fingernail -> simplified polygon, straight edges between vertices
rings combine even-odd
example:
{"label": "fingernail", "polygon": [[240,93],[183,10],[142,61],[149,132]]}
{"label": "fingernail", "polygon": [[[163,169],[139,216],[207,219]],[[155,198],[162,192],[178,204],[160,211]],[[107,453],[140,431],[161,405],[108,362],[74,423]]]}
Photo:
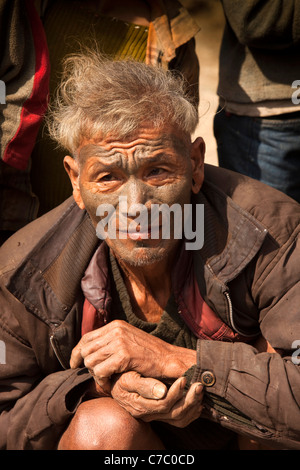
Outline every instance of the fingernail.
{"label": "fingernail", "polygon": [[159,383],[155,384],[152,390],[152,393],[154,397],[160,399],[164,397],[166,392],[166,387],[162,384]]}
{"label": "fingernail", "polygon": [[201,394],[203,390],[203,386],[200,384],[195,388],[195,392],[198,396],[199,395]]}

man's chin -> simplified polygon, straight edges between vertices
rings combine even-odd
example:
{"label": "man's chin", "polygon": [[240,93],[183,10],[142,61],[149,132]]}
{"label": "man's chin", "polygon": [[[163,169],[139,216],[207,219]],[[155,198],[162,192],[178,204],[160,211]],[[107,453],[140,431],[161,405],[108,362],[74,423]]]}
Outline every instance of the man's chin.
{"label": "man's chin", "polygon": [[166,250],[162,248],[156,249],[158,248],[149,247],[137,246],[129,252],[123,253],[120,257],[124,263],[133,266],[138,267],[149,266],[161,262],[167,255]]}
{"label": "man's chin", "polygon": [[132,266],[139,267],[148,266],[156,264],[160,262],[167,257],[170,253],[170,247],[164,243],[159,243],[156,239],[154,244],[149,242],[148,240],[140,240],[133,242],[113,243],[107,239],[106,241],[108,245],[111,249],[116,257],[124,263]]}

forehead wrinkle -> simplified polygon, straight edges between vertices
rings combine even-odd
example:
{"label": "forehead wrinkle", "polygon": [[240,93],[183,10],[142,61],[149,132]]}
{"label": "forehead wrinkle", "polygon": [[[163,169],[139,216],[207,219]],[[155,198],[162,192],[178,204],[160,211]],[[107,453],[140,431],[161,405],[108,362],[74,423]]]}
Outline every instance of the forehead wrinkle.
{"label": "forehead wrinkle", "polygon": [[89,144],[87,145],[86,145],[80,149],[79,156],[84,158],[85,159],[94,156],[104,157],[108,157],[115,152],[111,151],[109,151],[104,147],[99,145],[93,144]]}
{"label": "forehead wrinkle", "polygon": [[[79,153],[79,157],[85,161],[89,158],[94,157],[103,157],[111,162],[116,161],[123,157],[128,157],[132,155],[134,157],[141,157],[146,156],[153,153],[154,150],[150,143],[145,145],[139,144],[135,146],[129,147],[124,148],[124,147],[115,146],[108,149],[104,147],[91,144],[86,146],[81,149]],[[158,149],[161,149],[161,146],[157,145]]]}
{"label": "forehead wrinkle", "polygon": [[[146,159],[148,162],[155,161],[163,158],[165,150],[174,151],[177,153],[185,153],[187,149],[186,141],[173,133],[171,136],[163,136],[157,139],[147,139],[139,138],[129,142],[120,142],[116,141],[112,142],[106,142],[101,145],[91,143],[84,146],[80,149],[79,154],[81,164],[84,164],[88,158],[95,156],[95,157],[106,158],[104,163],[111,164],[116,164],[119,166],[125,163],[129,164],[129,157],[132,156],[134,162]],[[152,155],[156,153],[158,155]]]}
{"label": "forehead wrinkle", "polygon": [[80,153],[79,153],[81,165],[85,164],[89,158],[96,157],[100,164],[122,166],[122,157],[123,157],[122,153],[113,149],[109,151],[103,147],[91,144],[81,149]]}

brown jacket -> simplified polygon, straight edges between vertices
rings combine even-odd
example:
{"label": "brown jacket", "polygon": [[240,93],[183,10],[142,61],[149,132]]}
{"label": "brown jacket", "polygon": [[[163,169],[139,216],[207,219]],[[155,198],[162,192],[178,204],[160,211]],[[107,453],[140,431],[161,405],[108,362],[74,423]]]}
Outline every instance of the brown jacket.
{"label": "brown jacket", "polygon": [[[205,235],[203,248],[194,254],[195,271],[203,298],[225,322],[242,334],[254,339],[261,332],[278,353],[260,353],[249,344],[201,340],[200,363],[202,369],[214,371],[216,383],[206,391],[207,400],[204,415],[235,431],[246,434],[283,448],[300,448],[300,410],[299,367],[293,343],[300,340],[299,305],[299,230],[300,206],[286,196],[260,183],[222,169],[206,166],[206,180],[195,202],[205,204]],[[0,275],[1,301],[0,334],[1,346],[5,345],[5,364],[0,364],[0,449],[53,449],[66,425],[85,395],[88,381],[92,380],[86,368],[71,370],[68,366],[71,350],[80,338],[83,297],[80,286],[82,276],[99,241],[85,211],[81,211],[71,199],[15,234],[0,250]],[[214,406],[215,397],[224,400],[224,406]],[[233,413],[228,403],[240,413]]]}

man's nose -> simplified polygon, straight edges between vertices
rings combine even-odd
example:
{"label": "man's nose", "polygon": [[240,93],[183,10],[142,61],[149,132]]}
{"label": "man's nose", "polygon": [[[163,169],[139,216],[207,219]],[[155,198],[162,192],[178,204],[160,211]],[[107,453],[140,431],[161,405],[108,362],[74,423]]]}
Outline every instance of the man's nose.
{"label": "man's nose", "polygon": [[124,191],[122,195],[127,197],[127,216],[132,217],[136,217],[136,213],[139,209],[144,208],[149,209],[149,205],[152,197],[151,190],[143,181],[138,180],[134,178],[129,179],[124,188]]}

